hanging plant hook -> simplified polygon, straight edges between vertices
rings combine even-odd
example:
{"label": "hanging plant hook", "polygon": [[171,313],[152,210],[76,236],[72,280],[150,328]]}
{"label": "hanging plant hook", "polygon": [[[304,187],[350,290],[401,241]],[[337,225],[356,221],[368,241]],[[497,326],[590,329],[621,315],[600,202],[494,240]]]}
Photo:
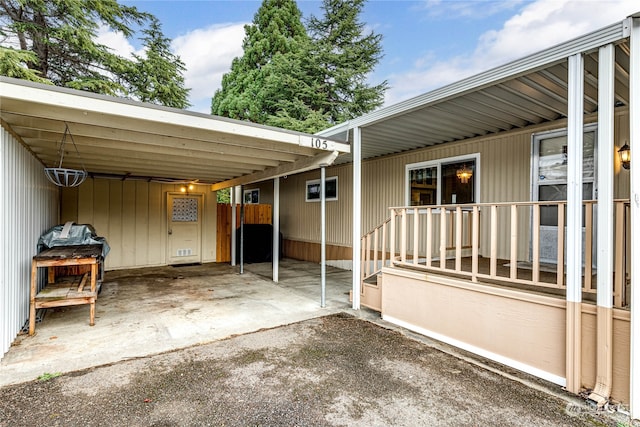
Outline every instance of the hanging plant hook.
{"label": "hanging plant hook", "polygon": [[[59,148],[60,160],[58,166],[59,167],[45,168],[45,173],[48,179],[57,186],[64,187],[76,187],[83,183],[87,179],[88,174],[81,158],[77,147],[67,123],[65,121],[65,130],[61,141],[60,150]],[[82,170],[63,168],[62,166],[64,158],[64,147],[68,135],[70,138],[82,166]]]}

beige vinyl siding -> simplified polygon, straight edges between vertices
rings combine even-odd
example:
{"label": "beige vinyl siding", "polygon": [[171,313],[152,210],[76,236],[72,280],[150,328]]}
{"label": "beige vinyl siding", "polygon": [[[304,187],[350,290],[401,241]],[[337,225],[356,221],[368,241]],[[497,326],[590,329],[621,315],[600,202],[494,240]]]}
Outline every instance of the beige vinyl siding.
{"label": "beige vinyl siding", "polygon": [[[280,187],[280,229],[285,239],[312,242],[320,242],[320,202],[306,202],[306,181],[320,178],[320,170],[310,172],[281,178]],[[337,176],[338,184],[338,201],[326,201],[327,223],[326,231],[327,239],[327,244],[344,245],[351,246],[351,230],[352,188],[351,165],[344,165],[327,169],[326,178]]]}
{"label": "beige vinyl siding", "polygon": [[[126,180],[89,179],[79,187],[63,190],[61,222],[71,221],[93,225],[98,235],[105,237],[111,249],[105,263],[106,269],[114,269],[166,265],[167,226],[166,199],[169,192],[179,192],[180,186],[153,182]],[[194,194],[204,193],[204,205],[202,223],[202,262],[215,262],[216,232],[216,201],[215,192],[211,192],[208,185],[196,186]]]}
{"label": "beige vinyl siding", "polygon": [[43,166],[30,152],[26,150],[10,132],[0,126],[0,243],[3,247],[0,251],[0,359],[8,351],[11,344],[28,318],[29,311],[31,260],[37,251],[37,243],[41,234],[58,222],[59,204],[59,189],[49,182],[45,176]]}
{"label": "beige vinyl siding", "polygon": [[[614,159],[614,168],[615,172],[614,183],[614,197],[622,199],[625,198],[629,198],[630,190],[630,171],[623,169],[620,162],[619,156],[616,152]],[[621,114],[616,114],[614,125],[614,144],[616,151],[625,144],[625,143],[629,143],[629,137],[630,127],[628,110]],[[632,158],[634,156],[632,152]],[[638,157],[636,154],[636,160]]]}
{"label": "beige vinyl siding", "polygon": [[[383,222],[390,215],[389,206],[405,206],[405,168],[407,164],[477,153],[480,153],[480,201],[522,201],[529,200],[530,174],[529,159],[530,155],[530,134],[520,134],[515,136],[470,141],[462,143],[451,144],[365,161],[362,168],[363,224],[362,234]],[[286,239],[309,241],[319,241],[319,224],[320,212],[318,203],[304,202],[306,180],[319,178],[319,171],[288,177],[281,185],[283,208],[281,228]],[[326,177],[338,175],[339,197],[338,202],[327,202],[327,242],[331,244],[351,246],[351,207],[352,169],[350,164],[327,169]],[[311,224],[318,224],[315,228]],[[298,216],[301,220],[295,221]]]}
{"label": "beige vinyl siding", "polygon": [[[539,132],[566,128],[566,119],[555,122],[492,136],[476,138],[363,161],[362,168],[362,235],[381,223],[390,216],[389,207],[406,205],[405,171],[408,164],[480,153],[479,177],[480,181],[479,203],[531,201],[531,167],[532,135]],[[319,179],[320,171],[314,171],[288,177],[281,181],[281,228],[285,239],[313,242],[320,242],[319,225],[320,212],[318,203],[305,202],[305,180]],[[351,246],[352,178],[352,168],[350,164],[327,168],[326,177],[338,176],[339,198],[338,202],[327,202],[327,243],[344,246]],[[521,210],[519,220],[519,259],[527,259],[529,255],[530,236],[529,213]],[[615,123],[615,144],[621,146],[628,137],[629,119],[627,110],[623,109],[616,112]],[[615,180],[616,197],[628,197],[628,171],[621,171],[618,164]],[[509,258],[509,233],[501,233],[498,257]],[[481,236],[481,256],[489,253],[489,236]],[[488,209],[481,213],[481,229],[488,230],[489,225]],[[595,116],[585,117],[585,123],[594,122]],[[509,228],[508,218],[498,222]]]}
{"label": "beige vinyl siding", "polygon": [[243,191],[259,189],[259,204],[264,204],[273,205],[273,180],[267,180],[269,181],[258,182],[260,183],[249,184],[243,187]]}

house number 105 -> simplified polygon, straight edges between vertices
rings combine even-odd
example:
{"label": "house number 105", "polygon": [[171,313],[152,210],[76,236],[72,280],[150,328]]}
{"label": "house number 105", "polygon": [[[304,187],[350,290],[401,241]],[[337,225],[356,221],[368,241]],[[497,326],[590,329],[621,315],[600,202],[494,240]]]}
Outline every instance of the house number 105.
{"label": "house number 105", "polygon": [[322,149],[325,150],[328,148],[328,144],[326,140],[323,140],[319,138],[312,138],[311,140],[311,144],[312,148]]}

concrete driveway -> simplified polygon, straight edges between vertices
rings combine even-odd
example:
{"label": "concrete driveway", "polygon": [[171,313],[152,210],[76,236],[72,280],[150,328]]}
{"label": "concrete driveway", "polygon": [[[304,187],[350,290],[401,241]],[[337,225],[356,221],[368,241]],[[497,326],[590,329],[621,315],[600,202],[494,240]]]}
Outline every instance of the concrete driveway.
{"label": "concrete driveway", "polygon": [[237,267],[215,264],[108,271],[97,303],[95,327],[88,326],[89,306],[49,309],[33,336],[21,335],[0,364],[0,426],[31,426],[46,420],[49,425],[168,425],[295,425],[416,426],[449,425],[612,426],[639,425],[620,412],[596,411],[577,398],[548,383],[385,323],[375,311],[350,309],[351,272],[331,268],[327,270],[327,308],[320,308],[320,266],[286,259],[281,264],[279,284],[270,281],[271,264],[249,264],[241,276]]}
{"label": "concrete driveway", "polygon": [[327,268],[326,308],[320,308],[320,265],[292,260],[282,260],[280,268],[280,282],[275,284],[271,279],[271,264],[247,264],[243,275],[238,274],[239,268],[217,263],[179,267],[157,267],[106,272],[101,292],[97,300],[95,326],[89,327],[89,309],[87,305],[47,309],[42,321],[36,324],[35,336],[20,335],[10,350],[0,362],[0,386],[34,379],[45,372],[67,372],[150,355],[213,341],[266,328],[271,328],[350,309],[348,293],[351,288],[351,271]]}

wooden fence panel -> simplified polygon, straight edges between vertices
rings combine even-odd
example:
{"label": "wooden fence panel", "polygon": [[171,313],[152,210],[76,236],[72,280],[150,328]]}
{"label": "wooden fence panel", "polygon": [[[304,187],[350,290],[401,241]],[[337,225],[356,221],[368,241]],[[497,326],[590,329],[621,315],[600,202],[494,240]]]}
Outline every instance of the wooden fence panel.
{"label": "wooden fence panel", "polygon": [[[230,204],[217,204],[217,227],[216,262],[231,262],[231,235],[232,229],[231,225],[232,209]],[[272,224],[272,206],[265,204],[247,204],[243,206],[245,210],[244,219],[244,224]],[[236,226],[234,230],[240,226],[240,206],[236,205]]]}

